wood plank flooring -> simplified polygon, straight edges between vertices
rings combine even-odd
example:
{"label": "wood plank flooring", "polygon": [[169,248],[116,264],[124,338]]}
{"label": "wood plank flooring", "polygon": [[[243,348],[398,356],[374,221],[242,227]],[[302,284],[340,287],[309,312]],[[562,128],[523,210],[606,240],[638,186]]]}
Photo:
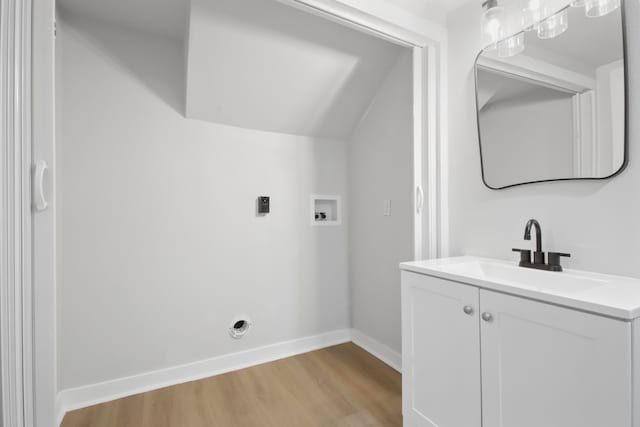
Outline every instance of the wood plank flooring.
{"label": "wood plank flooring", "polygon": [[401,426],[401,375],[351,342],[285,359],[205,379],[145,393],[70,412],[64,418],[62,427],[288,427],[320,426],[343,427]]}

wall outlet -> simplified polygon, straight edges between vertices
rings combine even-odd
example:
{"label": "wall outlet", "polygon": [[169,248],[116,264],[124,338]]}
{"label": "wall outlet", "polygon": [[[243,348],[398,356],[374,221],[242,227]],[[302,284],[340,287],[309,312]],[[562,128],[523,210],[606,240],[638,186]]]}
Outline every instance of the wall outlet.
{"label": "wall outlet", "polygon": [[258,214],[263,215],[270,213],[270,197],[268,196],[260,196],[257,201],[258,207]]}

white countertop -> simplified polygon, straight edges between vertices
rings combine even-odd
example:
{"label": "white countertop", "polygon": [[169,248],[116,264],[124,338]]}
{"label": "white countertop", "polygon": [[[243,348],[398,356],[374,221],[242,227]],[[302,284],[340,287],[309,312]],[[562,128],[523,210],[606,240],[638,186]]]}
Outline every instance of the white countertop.
{"label": "white countertop", "polygon": [[401,270],[410,271],[476,286],[482,288],[524,297],[629,321],[640,317],[640,279],[567,269],[562,272],[550,272],[519,267],[517,263],[471,256],[465,256],[421,261],[400,263]]}

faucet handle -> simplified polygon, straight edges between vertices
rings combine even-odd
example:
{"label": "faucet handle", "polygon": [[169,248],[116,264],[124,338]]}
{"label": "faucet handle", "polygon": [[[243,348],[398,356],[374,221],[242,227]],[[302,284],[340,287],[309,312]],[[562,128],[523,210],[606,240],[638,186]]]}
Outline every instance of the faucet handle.
{"label": "faucet handle", "polygon": [[531,264],[531,250],[527,249],[521,249],[513,248],[512,251],[515,252],[519,252],[520,254],[520,264],[521,266],[525,264]]}
{"label": "faucet handle", "polygon": [[553,252],[549,252],[548,255],[548,264],[552,269],[554,271],[562,271],[562,268],[560,264],[560,258],[563,257],[571,257],[571,254],[567,253]]}

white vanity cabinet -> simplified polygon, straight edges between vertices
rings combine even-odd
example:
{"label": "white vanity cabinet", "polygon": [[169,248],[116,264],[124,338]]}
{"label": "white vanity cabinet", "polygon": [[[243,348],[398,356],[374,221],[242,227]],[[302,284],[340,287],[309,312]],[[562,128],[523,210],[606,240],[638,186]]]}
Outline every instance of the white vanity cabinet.
{"label": "white vanity cabinet", "polygon": [[403,414],[405,426],[458,427],[635,427],[632,423],[632,342],[630,322],[494,291],[467,284],[410,271],[402,271]]}
{"label": "white vanity cabinet", "polygon": [[482,375],[483,426],[546,427],[631,427],[632,368],[631,323],[486,290],[480,290],[480,310],[490,321],[480,320]]}
{"label": "white vanity cabinet", "polygon": [[478,315],[479,289],[418,274],[402,271],[402,299],[403,417],[405,426],[454,427],[480,427],[481,423],[480,321]]}

